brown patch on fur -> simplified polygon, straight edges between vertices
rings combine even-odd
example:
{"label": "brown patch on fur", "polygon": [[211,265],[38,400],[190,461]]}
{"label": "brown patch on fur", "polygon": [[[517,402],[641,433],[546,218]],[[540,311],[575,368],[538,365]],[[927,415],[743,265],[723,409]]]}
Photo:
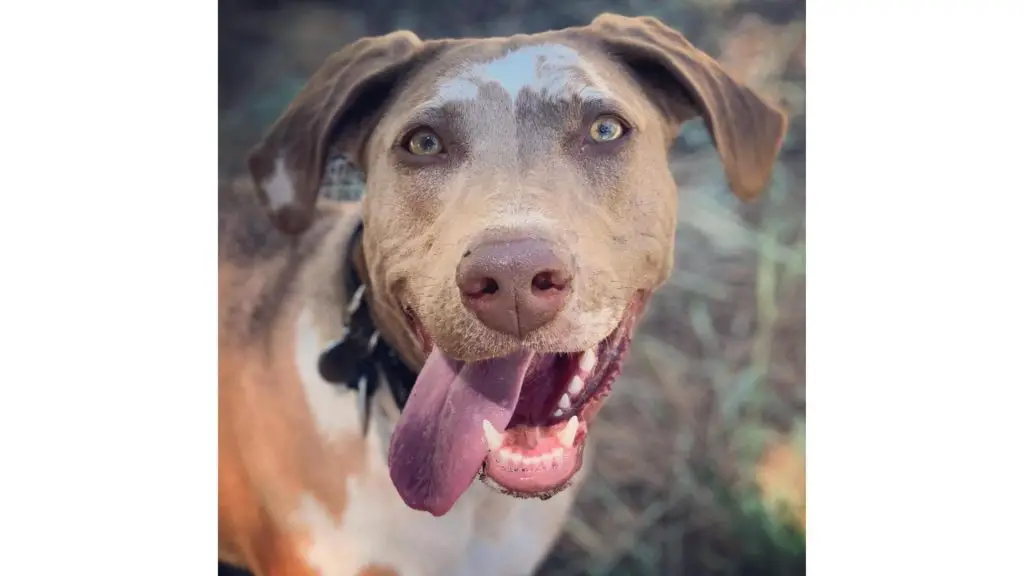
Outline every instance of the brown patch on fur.
{"label": "brown patch on fur", "polygon": [[[221,214],[219,397],[219,527],[221,556],[226,560],[244,565],[257,574],[310,574],[301,557],[305,535],[294,532],[287,522],[305,494],[314,497],[333,517],[338,518],[347,506],[346,478],[362,472],[366,446],[357,431],[329,443],[318,434],[295,363],[296,325],[301,307],[327,300],[334,309],[344,298],[338,281],[348,238],[356,220],[353,208],[325,204],[311,234],[302,237],[253,242],[263,231]],[[244,208],[244,188],[235,191],[234,207]],[[340,327],[343,319],[339,313],[332,319]]]}
{"label": "brown patch on fur", "polygon": [[256,340],[267,337],[273,322],[277,318],[280,304],[286,301],[298,269],[303,266],[318,247],[323,236],[336,224],[329,206],[321,206],[317,212],[317,224],[306,237],[301,239],[283,234],[267,220],[257,200],[253,186],[245,182],[222,183],[219,189],[219,258],[222,263],[238,268],[238,273],[226,276],[221,273],[221,293],[239,291],[245,296],[234,300],[233,305],[222,310],[222,318],[230,327],[229,332]]}

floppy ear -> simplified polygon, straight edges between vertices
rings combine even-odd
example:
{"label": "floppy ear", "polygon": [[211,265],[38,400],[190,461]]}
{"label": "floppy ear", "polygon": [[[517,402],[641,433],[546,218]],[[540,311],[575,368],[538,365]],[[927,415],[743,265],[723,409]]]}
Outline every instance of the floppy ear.
{"label": "floppy ear", "polygon": [[362,170],[361,150],[380,113],[391,87],[425,44],[410,31],[398,31],[382,36],[362,38],[330,56],[314,74],[250,154],[248,164],[259,198],[275,226],[284,233],[297,234],[304,232],[311,225],[329,148],[334,148]]}
{"label": "floppy ear", "polygon": [[633,69],[648,90],[653,100],[678,127],[697,112],[705,120],[722,161],[727,179],[734,193],[745,201],[756,197],[768,183],[787,128],[787,119],[784,113],[747,87],[730,77],[710,56],[694,47],[684,36],[652,17],[627,17],[606,13],[595,18],[588,28],[595,32],[606,49]]}

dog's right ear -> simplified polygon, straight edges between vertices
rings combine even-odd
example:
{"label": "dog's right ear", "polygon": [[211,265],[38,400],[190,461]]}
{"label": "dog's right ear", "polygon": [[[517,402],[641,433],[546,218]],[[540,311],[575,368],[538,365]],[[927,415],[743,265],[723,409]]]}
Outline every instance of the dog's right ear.
{"label": "dog's right ear", "polygon": [[260,200],[274,225],[284,233],[301,234],[311,225],[329,148],[334,148],[361,169],[361,150],[392,87],[422,50],[424,43],[411,31],[398,31],[382,36],[362,38],[330,56],[314,74],[250,154],[248,164]]}
{"label": "dog's right ear", "polygon": [[706,122],[725,169],[725,174],[733,193],[745,200],[752,199],[767,186],[788,126],[788,118],[782,110],[733,78],[712,58],[695,47],[681,34],[653,17],[629,17],[605,13],[595,18],[585,30],[596,34],[608,53],[629,65],[651,90],[652,97],[663,105],[677,128],[696,111]]}

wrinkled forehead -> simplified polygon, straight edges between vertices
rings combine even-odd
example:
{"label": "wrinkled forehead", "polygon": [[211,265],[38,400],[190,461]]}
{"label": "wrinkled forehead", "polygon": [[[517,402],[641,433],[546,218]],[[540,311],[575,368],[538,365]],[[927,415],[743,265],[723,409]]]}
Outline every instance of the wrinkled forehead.
{"label": "wrinkled forehead", "polygon": [[405,117],[406,125],[421,122],[432,126],[438,122],[455,131],[476,150],[486,147],[500,137],[505,143],[511,136],[524,145],[534,145],[541,149],[549,148],[546,143],[582,121],[592,111],[629,113],[636,94],[628,85],[625,72],[606,56],[554,40],[525,43],[507,41],[478,41],[456,46],[420,71],[414,82],[416,88],[397,103],[398,114]]}

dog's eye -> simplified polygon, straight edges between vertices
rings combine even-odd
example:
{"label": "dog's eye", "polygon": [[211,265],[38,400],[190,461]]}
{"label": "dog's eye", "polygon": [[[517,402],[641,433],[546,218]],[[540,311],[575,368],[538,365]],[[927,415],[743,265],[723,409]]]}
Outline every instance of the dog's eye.
{"label": "dog's eye", "polygon": [[590,136],[594,141],[599,143],[610,142],[619,139],[625,132],[625,127],[619,119],[610,115],[604,115],[597,118],[590,127]]}
{"label": "dog's eye", "polygon": [[429,129],[422,129],[413,133],[407,142],[406,147],[409,152],[418,156],[432,156],[441,153],[444,149],[439,136]]}

